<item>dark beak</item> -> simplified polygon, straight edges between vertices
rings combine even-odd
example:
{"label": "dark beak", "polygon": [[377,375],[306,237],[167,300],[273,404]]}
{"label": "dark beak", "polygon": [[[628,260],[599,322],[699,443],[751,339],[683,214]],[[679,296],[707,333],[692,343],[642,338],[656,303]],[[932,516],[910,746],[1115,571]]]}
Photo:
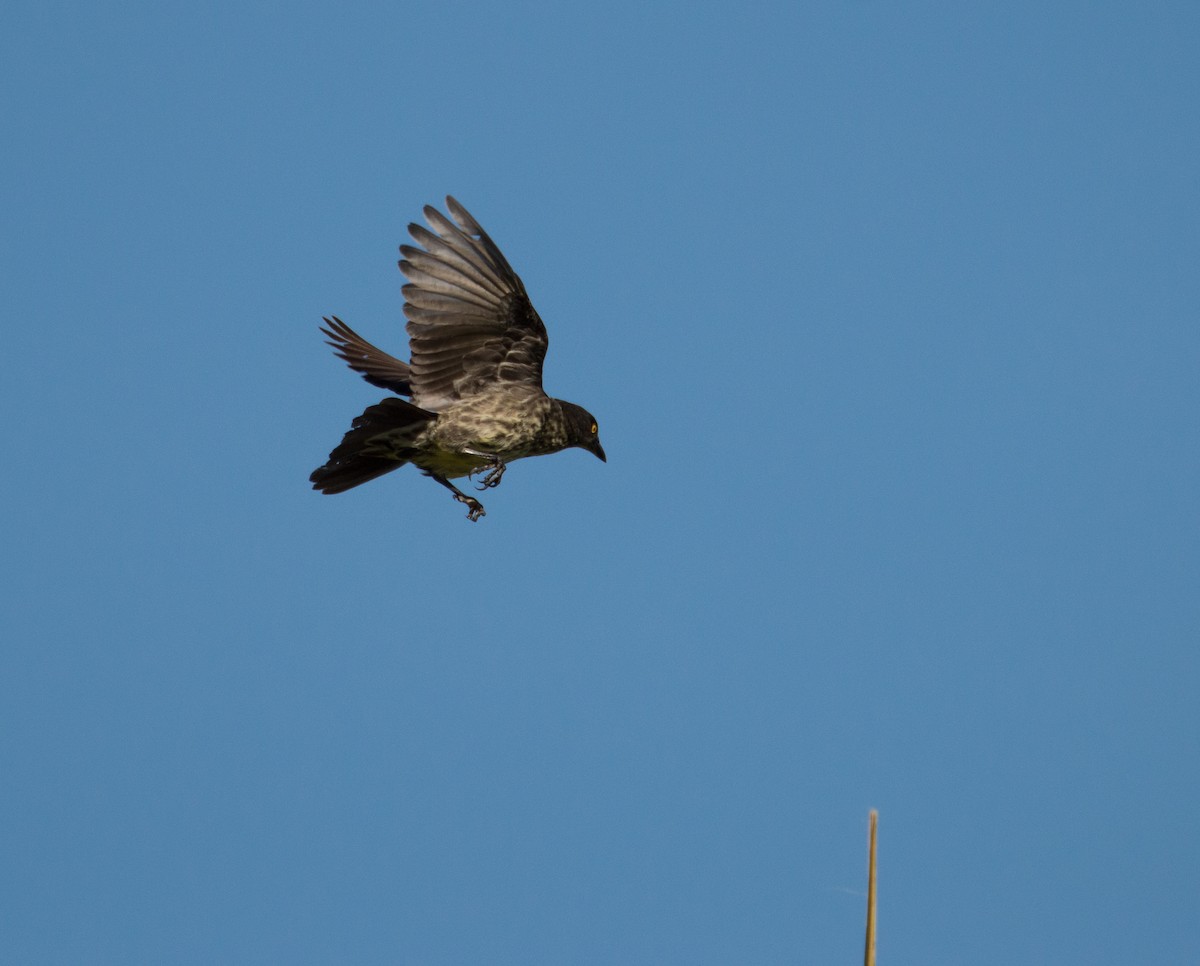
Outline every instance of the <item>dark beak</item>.
{"label": "dark beak", "polygon": [[588,447],[589,451],[599,458],[602,462],[607,462],[605,453],[598,439],[597,439],[591,447]]}

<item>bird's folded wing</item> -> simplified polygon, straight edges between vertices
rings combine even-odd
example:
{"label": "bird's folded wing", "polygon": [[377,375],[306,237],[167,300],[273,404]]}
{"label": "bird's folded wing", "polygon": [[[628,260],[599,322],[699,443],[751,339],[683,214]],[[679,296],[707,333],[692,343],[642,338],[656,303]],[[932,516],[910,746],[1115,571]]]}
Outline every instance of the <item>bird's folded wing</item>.
{"label": "bird's folded wing", "polygon": [[409,226],[410,234],[423,248],[402,245],[400,267],[409,281],[403,288],[411,353],[409,380],[415,404],[435,412],[500,382],[522,384],[540,389],[543,363],[548,343],[545,327],[530,302],[521,281],[490,237],[454,198],[446,198],[453,222],[430,205],[423,210],[432,230],[414,224]]}

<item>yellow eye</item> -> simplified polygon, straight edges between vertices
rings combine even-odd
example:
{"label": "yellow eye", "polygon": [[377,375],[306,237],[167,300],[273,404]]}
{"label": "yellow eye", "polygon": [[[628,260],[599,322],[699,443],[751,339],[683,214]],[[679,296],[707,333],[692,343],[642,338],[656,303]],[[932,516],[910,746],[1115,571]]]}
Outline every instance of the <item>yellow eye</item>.
{"label": "yellow eye", "polygon": [[593,436],[598,432],[598,427],[597,423],[593,422],[590,428],[590,432]]}

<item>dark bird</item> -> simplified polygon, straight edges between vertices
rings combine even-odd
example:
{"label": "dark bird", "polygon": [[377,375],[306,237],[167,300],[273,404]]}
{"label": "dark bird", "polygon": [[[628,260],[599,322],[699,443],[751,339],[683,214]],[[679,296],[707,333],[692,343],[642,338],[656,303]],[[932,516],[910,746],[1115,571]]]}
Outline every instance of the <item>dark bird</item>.
{"label": "dark bird", "polygon": [[490,237],[453,197],[446,198],[452,221],[430,205],[423,212],[432,230],[410,223],[409,232],[420,247],[402,245],[399,266],[409,283],[403,286],[411,359],[406,363],[373,346],[334,315],[321,330],[337,355],[371,384],[412,400],[388,397],[359,415],[325,464],[310,474],[314,489],[328,494],[341,493],[410,462],[451,491],[475,522],[486,513],[482,504],[449,481],[482,473],[477,490],[497,487],[511,461],[579,446],[606,462],[595,418],[578,405],[547,396],[542,387],[542,368],[548,345],[546,328],[527,296],[524,285]]}

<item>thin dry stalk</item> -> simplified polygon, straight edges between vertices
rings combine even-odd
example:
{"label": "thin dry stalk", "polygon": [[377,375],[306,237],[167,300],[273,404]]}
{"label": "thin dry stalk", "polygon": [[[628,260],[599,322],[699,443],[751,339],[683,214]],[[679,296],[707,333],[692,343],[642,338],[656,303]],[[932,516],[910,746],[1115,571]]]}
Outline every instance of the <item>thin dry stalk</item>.
{"label": "thin dry stalk", "polygon": [[867,912],[865,954],[865,966],[876,966],[876,847],[878,814],[876,810],[871,810],[869,814],[869,852]]}

